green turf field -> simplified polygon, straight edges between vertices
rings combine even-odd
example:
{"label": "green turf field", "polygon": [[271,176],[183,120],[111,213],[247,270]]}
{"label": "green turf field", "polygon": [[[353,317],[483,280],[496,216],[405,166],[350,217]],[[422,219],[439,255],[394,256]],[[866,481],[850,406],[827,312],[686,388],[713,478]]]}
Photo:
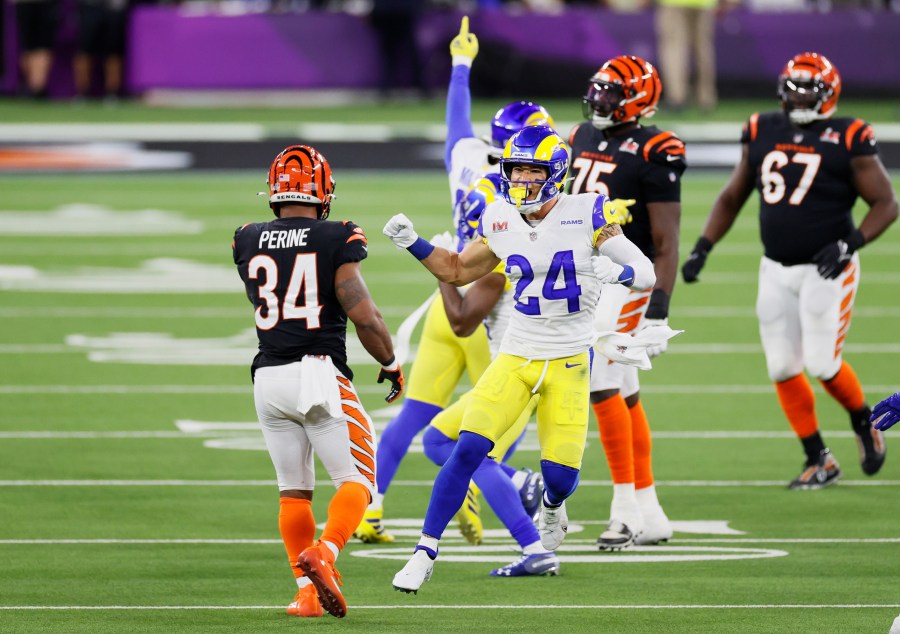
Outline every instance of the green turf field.
{"label": "green turf field", "polygon": [[[126,101],[114,106],[98,103],[34,102],[0,98],[0,120],[4,123],[102,123],[253,122],[265,124],[293,124],[310,122],[423,123],[438,123],[444,121],[445,101],[443,96],[420,102],[378,102],[362,97],[358,104],[334,106],[305,105],[301,95],[297,107],[235,106],[170,107],[145,105],[139,101]],[[711,114],[690,108],[676,114],[668,113],[662,107],[652,122],[663,126],[679,122],[704,122],[713,121],[744,122],[751,112],[773,110],[779,108],[773,83],[772,93],[756,100],[724,100]],[[900,120],[900,107],[896,101],[887,101],[842,99],[838,116],[855,116],[874,122],[895,122]],[[580,95],[573,95],[573,99],[553,99],[539,100],[558,121],[573,122],[582,120]],[[472,121],[488,123],[497,109],[511,100],[503,98],[472,100]]]}
{"label": "green turf field", "polygon": [[[900,610],[898,509],[900,505],[900,449],[893,448],[879,476],[863,477],[845,414],[816,386],[824,437],[844,468],[844,481],[822,492],[787,491],[784,484],[799,473],[803,458],[767,380],[753,312],[759,248],[753,205],[710,257],[700,285],[677,285],[669,321],[686,331],[642,378],[644,403],[655,432],[654,463],[660,499],[677,529],[670,544],[602,555],[592,547],[607,518],[612,486],[596,431],[590,432],[581,486],[569,502],[570,532],[563,548],[561,577],[496,580],[487,572],[517,557],[495,517],[486,510],[487,544],[470,550],[451,525],[433,578],[416,597],[393,592],[390,581],[412,549],[436,469],[418,452],[407,457],[386,500],[388,525],[401,539],[386,547],[352,544],[338,562],[351,611],[346,619],[298,620],[283,615],[295,589],[277,532],[277,490],[255,421],[248,372],[252,351],[252,314],[230,260],[229,241],[238,224],[268,218],[260,173],[164,175],[0,177],[0,490],[0,632],[267,632],[320,628],[370,634],[404,632],[886,632]],[[392,330],[433,291],[431,277],[408,254],[396,251],[379,230],[392,213],[405,211],[425,237],[448,227],[445,176],[340,173],[332,218],[355,220],[367,230],[371,247],[363,273]],[[897,334],[900,232],[896,227],[862,253],[863,277],[846,350],[873,404],[899,387]],[[689,173],[684,183],[683,256],[689,251],[725,174]],[[379,429],[397,408],[385,406],[374,363],[355,362],[356,383]],[[536,440],[530,435],[513,463],[537,468]],[[313,506],[323,520],[331,489],[324,479]],[[93,236],[97,226],[109,228],[124,217],[120,235]],[[94,206],[64,213],[58,208],[74,203]],[[169,215],[124,216],[149,208]]]}

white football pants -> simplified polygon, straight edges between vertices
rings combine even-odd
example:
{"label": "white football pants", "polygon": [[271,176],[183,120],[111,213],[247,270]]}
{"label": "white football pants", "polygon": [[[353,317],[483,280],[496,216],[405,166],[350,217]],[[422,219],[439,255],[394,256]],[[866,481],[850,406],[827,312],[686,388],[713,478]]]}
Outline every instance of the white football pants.
{"label": "white football pants", "polygon": [[805,368],[812,377],[824,380],[832,379],[841,367],[843,344],[850,325],[850,317],[860,278],[859,255],[854,254],[848,267],[834,281],[821,278],[814,264],[786,266],[765,257],[761,260],[756,308],[761,339],[765,354],[769,378],[775,382],[783,381],[801,373]]}
{"label": "white football pants", "polygon": [[304,415],[297,411],[301,380],[301,364],[297,362],[286,365],[260,368],[255,371],[254,396],[257,413],[268,450],[276,472],[279,490],[313,490],[315,485],[313,453],[317,455],[336,487],[346,482],[360,482],[374,493],[375,477],[375,431],[371,420],[363,408],[351,381],[336,370],[334,379],[339,385],[342,413],[335,417],[317,405]]}

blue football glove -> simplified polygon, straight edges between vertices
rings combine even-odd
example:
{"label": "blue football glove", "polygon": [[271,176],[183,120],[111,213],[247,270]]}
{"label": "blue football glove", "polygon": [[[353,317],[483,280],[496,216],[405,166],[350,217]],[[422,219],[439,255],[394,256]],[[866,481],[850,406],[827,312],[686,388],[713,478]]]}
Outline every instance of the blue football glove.
{"label": "blue football glove", "polygon": [[897,423],[900,419],[900,391],[886,398],[877,404],[873,410],[870,421],[874,423],[875,429],[881,430],[885,430]]}

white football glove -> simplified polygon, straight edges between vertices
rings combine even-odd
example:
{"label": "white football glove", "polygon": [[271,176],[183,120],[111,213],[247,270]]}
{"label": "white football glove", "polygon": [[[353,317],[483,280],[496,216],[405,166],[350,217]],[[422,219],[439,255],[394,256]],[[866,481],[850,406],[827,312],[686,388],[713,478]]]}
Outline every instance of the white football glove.
{"label": "white football glove", "polygon": [[457,239],[448,231],[447,231],[434,235],[430,241],[433,246],[442,248],[453,253],[457,252]]}
{"label": "white football glove", "polygon": [[619,277],[624,270],[622,266],[614,262],[607,256],[600,255],[591,257],[591,262],[594,273],[601,283],[614,284],[619,283]]}
{"label": "white football glove", "polygon": [[[667,318],[659,319],[650,319],[644,318],[636,334],[648,329],[663,327],[668,327],[668,322]],[[648,345],[646,351],[649,357],[653,358],[658,356],[667,351],[668,338],[660,342]]]}
{"label": "white football glove", "polygon": [[468,16],[463,16],[461,23],[461,27],[459,32],[453,39],[450,44],[450,52],[452,56],[452,62],[453,66],[462,64],[471,67],[473,60],[477,56],[479,48],[477,37],[472,33],[469,32],[469,21]]}
{"label": "white football glove", "polygon": [[412,221],[404,214],[400,213],[392,217],[386,224],[383,229],[383,234],[389,238],[399,248],[407,248],[413,244],[419,238],[418,234],[414,230]]}

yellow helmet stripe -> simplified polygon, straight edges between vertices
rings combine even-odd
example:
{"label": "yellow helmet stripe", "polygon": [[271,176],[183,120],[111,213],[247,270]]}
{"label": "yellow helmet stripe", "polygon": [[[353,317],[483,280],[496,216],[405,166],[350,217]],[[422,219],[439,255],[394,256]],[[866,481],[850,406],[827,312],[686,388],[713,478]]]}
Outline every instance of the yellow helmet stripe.
{"label": "yellow helmet stripe", "polygon": [[534,153],[534,157],[536,160],[547,161],[551,160],[553,151],[561,145],[565,146],[564,141],[557,135],[550,135],[539,144]]}

